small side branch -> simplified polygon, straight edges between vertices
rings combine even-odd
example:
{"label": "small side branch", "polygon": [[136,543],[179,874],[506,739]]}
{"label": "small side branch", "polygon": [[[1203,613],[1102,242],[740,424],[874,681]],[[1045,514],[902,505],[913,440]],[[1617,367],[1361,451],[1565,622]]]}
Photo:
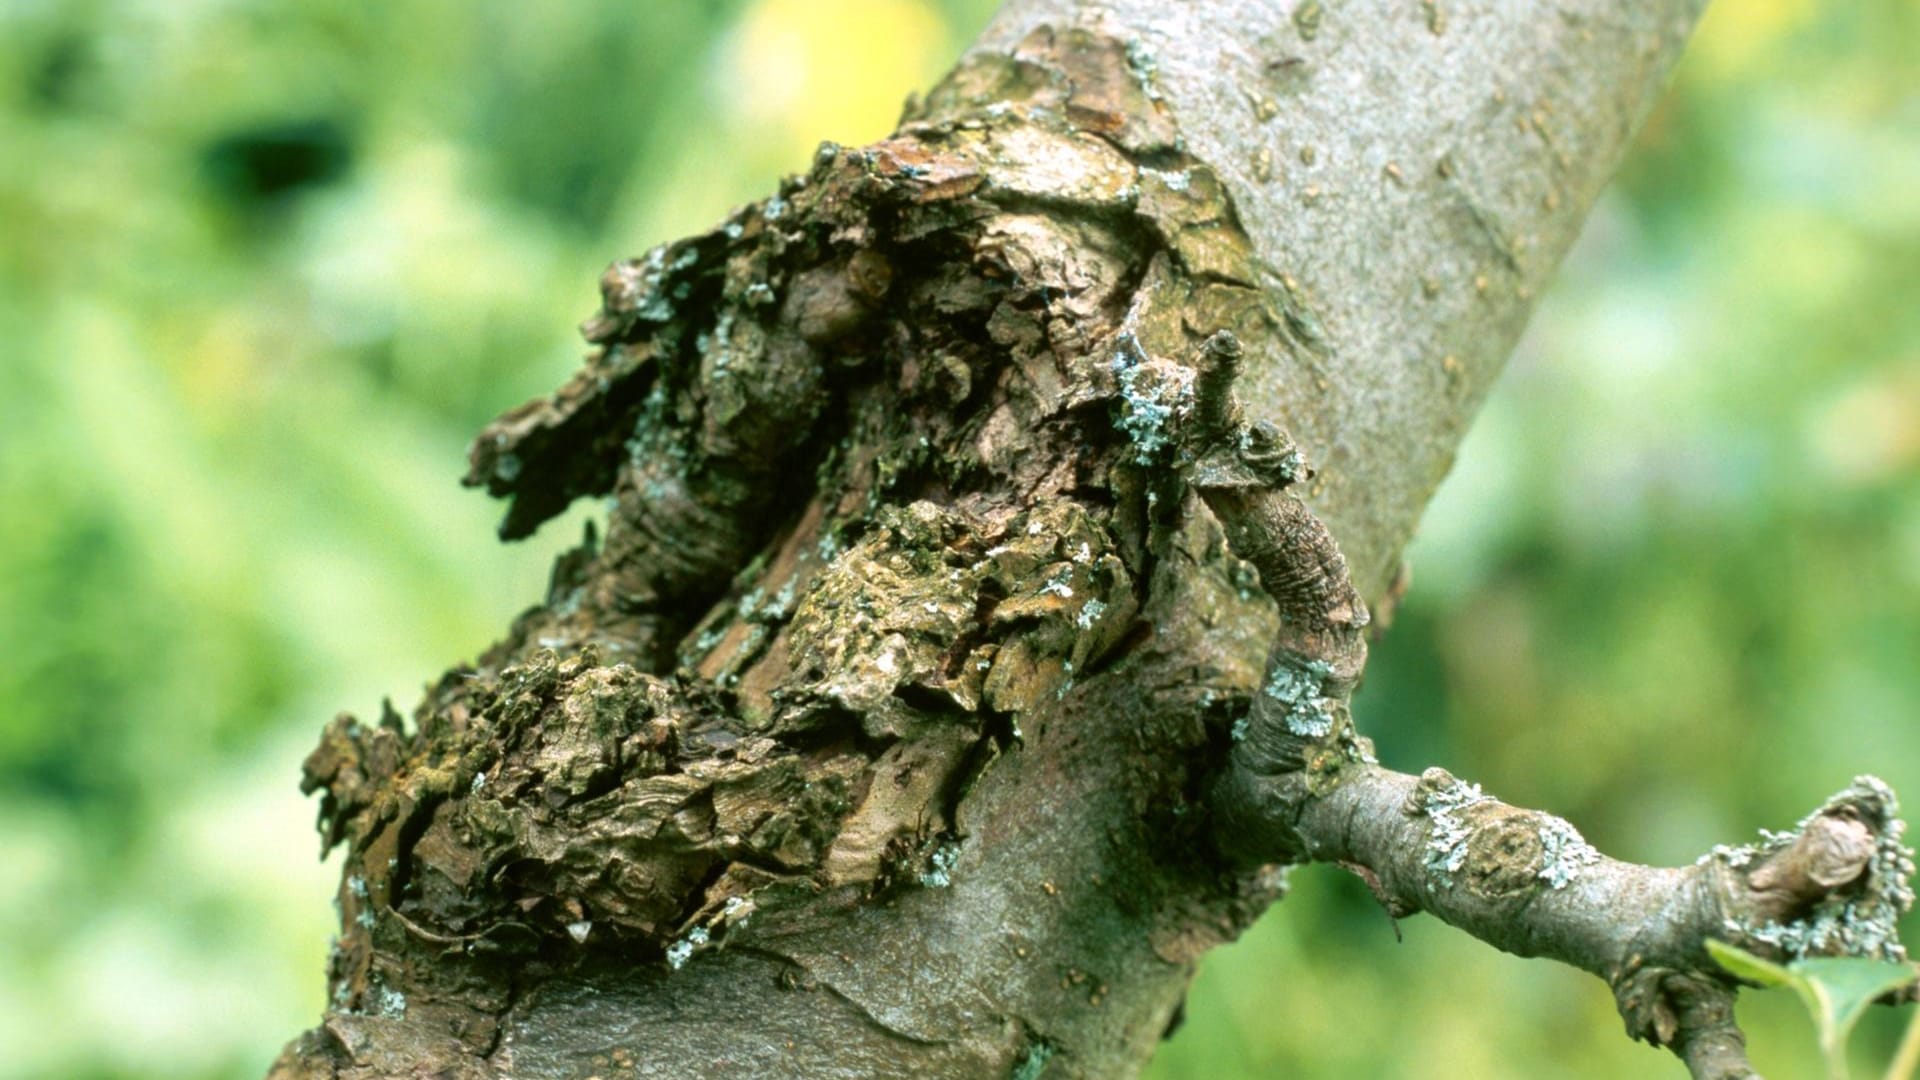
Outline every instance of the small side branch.
{"label": "small side branch", "polygon": [[1364,866],[1389,910],[1399,917],[1425,910],[1507,952],[1557,959],[1607,979],[1631,1036],[1675,1050],[1698,1076],[1750,1076],[1732,1012],[1733,985],[1704,952],[1709,937],[1770,954],[1846,953],[1898,958],[1893,922],[1912,900],[1905,878],[1912,871],[1891,791],[1878,781],[1863,777],[1788,832],[1744,848],[1721,847],[1685,868],[1652,868],[1605,857],[1560,817],[1503,803],[1438,768],[1416,777],[1364,763],[1347,770],[1337,785],[1317,795],[1278,787],[1269,808],[1285,816],[1269,836],[1303,841],[1309,858]]}
{"label": "small side branch", "polygon": [[[1395,918],[1425,911],[1511,954],[1550,957],[1594,973],[1609,982],[1630,1036],[1672,1049],[1702,1079],[1754,1076],[1732,1011],[1737,985],[1705,952],[1709,938],[1788,960],[1814,955],[1860,955],[1904,960],[1895,924],[1912,903],[1913,854],[1904,845],[1894,794],[1876,778],[1862,777],[1791,829],[1739,847],[1721,845],[1684,868],[1652,868],[1605,857],[1559,816],[1507,805],[1436,767],[1414,776],[1380,767],[1352,724],[1348,702],[1364,663],[1366,614],[1330,534],[1287,486],[1309,472],[1282,434],[1246,428],[1230,395],[1239,344],[1222,332],[1201,347],[1188,476],[1220,521],[1235,552],[1255,564],[1284,617],[1263,691],[1235,730],[1235,745],[1212,796],[1219,846],[1244,863],[1329,861],[1356,871]],[[1264,463],[1286,459],[1283,471]]]}

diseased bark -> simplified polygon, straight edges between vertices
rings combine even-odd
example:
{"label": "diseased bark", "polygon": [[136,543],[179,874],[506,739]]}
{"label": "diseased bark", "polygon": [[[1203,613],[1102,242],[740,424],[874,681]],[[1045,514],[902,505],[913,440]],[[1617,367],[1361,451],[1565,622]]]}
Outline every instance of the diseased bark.
{"label": "diseased bark", "polygon": [[1890,794],[1864,780],[1787,837],[1670,872],[1605,861],[1560,820],[1500,805],[1436,771],[1417,780],[1380,769],[1349,719],[1370,622],[1393,601],[1398,555],[1471,414],[1684,36],[1692,5],[1347,6],[1012,0],[970,55],[880,144],[823,148],[809,173],[714,230],[609,268],[587,336],[597,350],[567,387],[503,416],[475,442],[470,480],[512,500],[502,534],[522,536],[582,495],[609,495],[606,531],[558,562],[549,596],[476,664],[447,674],[406,723],[336,720],[306,764],[327,844],[348,845],[329,1015],[283,1054],[276,1076],[1132,1075],[1162,1038],[1202,951],[1232,937],[1280,893],[1281,865],[1326,858],[1359,870],[1393,912],[1429,911],[1507,950],[1558,957],[1609,979],[1633,1034],[1674,1046],[1700,1076],[1742,1074],[1730,992],[1700,951],[1708,932],[1777,952],[1896,950],[1890,920],[1912,898]]}

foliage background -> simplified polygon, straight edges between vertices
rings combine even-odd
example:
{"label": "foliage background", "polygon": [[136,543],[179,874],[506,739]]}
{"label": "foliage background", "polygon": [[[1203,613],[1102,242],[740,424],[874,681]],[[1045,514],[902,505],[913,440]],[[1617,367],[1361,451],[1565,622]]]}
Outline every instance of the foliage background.
{"label": "foliage background", "polygon": [[[310,806],[295,793],[296,765],[331,712],[410,704],[423,678],[480,649],[541,588],[550,556],[578,534],[585,508],[515,548],[489,539],[497,507],[456,487],[466,438],[497,411],[560,383],[579,357],[571,323],[591,310],[603,264],[707,223],[806,161],[819,137],[857,143],[885,133],[905,92],[930,82],[988,15],[992,0],[587,0],[549,5],[443,0],[0,0],[0,1077],[251,1077],[320,1010],[333,869],[315,861]],[[1415,590],[1377,658],[1359,710],[1392,765],[1443,763],[1516,801],[1563,811],[1606,851],[1670,862],[1798,816],[1866,767],[1920,798],[1920,96],[1911,69],[1920,8],[1906,0],[1721,0],[1470,439],[1414,546]],[[1430,921],[1407,921],[1404,945],[1355,883],[1318,868],[1241,943],[1210,957],[1154,1078],[1678,1075],[1664,1055],[1626,1043],[1600,984],[1566,969],[1499,956]],[[1748,995],[1760,1064],[1780,1076],[1814,1075],[1810,1029],[1788,998]],[[1860,1060],[1884,1061],[1901,1017],[1870,1017]]]}

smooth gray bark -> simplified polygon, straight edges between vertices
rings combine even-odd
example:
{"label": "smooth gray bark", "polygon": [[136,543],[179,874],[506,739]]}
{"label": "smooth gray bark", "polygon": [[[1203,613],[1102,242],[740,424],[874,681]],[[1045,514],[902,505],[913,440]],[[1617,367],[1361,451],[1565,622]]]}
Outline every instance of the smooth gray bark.
{"label": "smooth gray bark", "polygon": [[1249,358],[1239,395],[1255,411],[1288,431],[1322,473],[1308,500],[1344,550],[1362,595],[1376,603],[1390,584],[1422,511],[1450,467],[1468,422],[1506,361],[1534,306],[1667,77],[1705,0],[1293,3],[1232,0],[1010,0],[981,37],[981,48],[1006,48],[1040,25],[1091,22],[1141,44],[1189,148],[1224,178],[1258,254],[1272,271],[1269,287],[1294,292],[1320,341],[1317,349]]}

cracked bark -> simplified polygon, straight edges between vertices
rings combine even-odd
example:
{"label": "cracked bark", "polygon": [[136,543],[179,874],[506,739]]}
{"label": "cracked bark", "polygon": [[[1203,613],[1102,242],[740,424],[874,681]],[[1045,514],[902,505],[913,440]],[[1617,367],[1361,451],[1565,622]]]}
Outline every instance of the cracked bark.
{"label": "cracked bark", "polygon": [[504,415],[475,442],[469,481],[511,500],[502,535],[523,536],[580,496],[608,496],[607,529],[558,562],[549,596],[476,663],[448,672],[407,721],[337,719],[305,766],[327,843],[348,847],[328,1014],[275,1064],[278,1076],[1131,1075],[1163,1036],[1202,951],[1232,937],[1280,893],[1280,865],[1323,858],[1356,868],[1393,912],[1429,911],[1505,949],[1563,959],[1609,979],[1632,1034],[1673,1046],[1700,1076],[1743,1075],[1730,988],[1700,953],[1708,933],[1771,953],[1897,951],[1890,920],[1911,899],[1891,794],[1865,780],[1787,834],[1668,871],[1604,860],[1562,820],[1502,805],[1436,770],[1418,779],[1380,770],[1349,718],[1369,626],[1404,586],[1397,558],[1462,431],[1685,35],[1693,4],[1419,7],[1012,0],[954,72],[873,147],[824,147],[808,173],[713,230],[609,268],[586,335],[596,350],[566,387]]}

